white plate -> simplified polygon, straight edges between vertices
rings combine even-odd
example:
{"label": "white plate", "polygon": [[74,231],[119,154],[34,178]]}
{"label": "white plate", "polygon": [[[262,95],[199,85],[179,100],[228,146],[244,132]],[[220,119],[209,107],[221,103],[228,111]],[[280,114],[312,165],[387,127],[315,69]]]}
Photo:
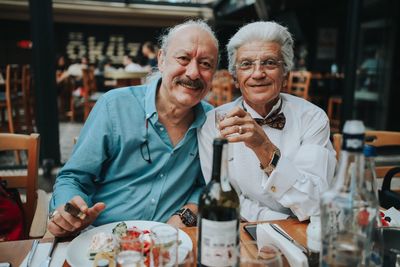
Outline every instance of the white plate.
{"label": "white plate", "polygon": [[[69,264],[73,267],[93,267],[93,261],[89,260],[88,255],[88,249],[90,245],[93,235],[100,232],[112,233],[112,229],[120,222],[115,222],[93,228],[81,234],[71,241],[67,248],[66,259]],[[135,226],[142,230],[149,230],[153,227],[157,225],[163,224],[163,223],[151,221],[125,221],[125,222],[129,228]],[[187,248],[190,252],[193,248],[193,245],[191,239],[186,233],[179,229],[179,239],[181,242],[179,246],[181,248]],[[179,257],[178,261],[181,262],[186,256],[179,252]]]}

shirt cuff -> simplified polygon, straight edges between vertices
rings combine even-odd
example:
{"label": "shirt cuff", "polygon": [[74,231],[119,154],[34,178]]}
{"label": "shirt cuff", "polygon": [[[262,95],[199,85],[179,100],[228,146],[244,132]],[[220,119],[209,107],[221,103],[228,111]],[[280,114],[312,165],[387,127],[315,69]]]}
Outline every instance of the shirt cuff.
{"label": "shirt cuff", "polygon": [[271,195],[276,199],[280,199],[284,193],[288,191],[296,182],[302,175],[293,165],[291,161],[283,157],[280,159],[276,168],[269,177],[265,174],[262,180],[262,189],[267,192]]}

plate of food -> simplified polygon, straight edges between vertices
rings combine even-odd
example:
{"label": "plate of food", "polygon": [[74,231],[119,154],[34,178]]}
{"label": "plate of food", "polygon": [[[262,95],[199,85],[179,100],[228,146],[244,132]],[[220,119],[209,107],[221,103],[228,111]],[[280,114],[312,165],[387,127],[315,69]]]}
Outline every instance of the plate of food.
{"label": "plate of food", "polygon": [[[82,267],[90,267],[94,266],[94,259],[95,254],[93,250],[94,247],[101,247],[105,252],[112,251],[117,245],[116,240],[112,238],[114,229],[114,233],[117,225],[126,224],[126,229],[138,229],[144,232],[148,232],[153,227],[159,225],[163,225],[163,223],[151,221],[144,221],[134,220],[136,221],[115,222],[96,227],[82,233],[71,241],[67,248],[66,257],[67,262],[73,267],[77,266]],[[178,234],[179,243],[178,252],[178,262],[184,261],[186,254],[180,251],[191,251],[193,248],[192,240],[186,233],[179,229]]]}

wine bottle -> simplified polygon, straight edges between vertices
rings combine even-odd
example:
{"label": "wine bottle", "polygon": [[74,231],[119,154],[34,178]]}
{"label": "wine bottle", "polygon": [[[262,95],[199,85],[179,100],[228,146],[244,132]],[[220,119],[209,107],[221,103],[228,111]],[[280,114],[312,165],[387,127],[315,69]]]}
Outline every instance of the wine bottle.
{"label": "wine bottle", "polygon": [[213,163],[211,180],[203,191],[200,197],[199,203],[198,224],[199,228],[198,237],[198,266],[239,266],[239,230],[240,204],[238,196],[236,192],[229,182],[227,154],[227,139],[216,138],[213,143]]}

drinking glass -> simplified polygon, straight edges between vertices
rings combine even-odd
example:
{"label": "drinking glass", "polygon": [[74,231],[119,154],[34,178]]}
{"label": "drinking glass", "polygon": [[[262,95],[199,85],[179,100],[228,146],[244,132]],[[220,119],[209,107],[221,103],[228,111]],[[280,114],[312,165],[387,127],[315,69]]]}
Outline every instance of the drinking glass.
{"label": "drinking glass", "polygon": [[195,262],[194,255],[193,251],[187,247],[179,246],[178,249],[178,267],[190,267],[195,266]]}
{"label": "drinking glass", "polygon": [[120,237],[118,238],[119,250],[116,256],[117,262],[117,267],[131,267],[142,266],[144,261],[144,245],[142,237],[143,237],[143,232],[138,229],[129,229],[126,236]]}
{"label": "drinking glass", "polygon": [[246,242],[242,242],[240,246],[240,255],[241,253],[240,262],[240,267],[256,267],[260,266],[277,267],[281,267],[283,266],[281,253],[278,248],[271,244],[265,244],[258,248],[256,241],[250,241]]}
{"label": "drinking glass", "polygon": [[163,224],[161,225],[156,225],[150,229],[152,242],[151,255],[151,262],[155,267],[162,266],[177,266],[178,260],[178,229],[170,225]]}
{"label": "drinking glass", "polygon": [[218,130],[219,128],[219,123],[226,118],[227,112],[226,110],[216,110],[215,113],[215,125]]}

